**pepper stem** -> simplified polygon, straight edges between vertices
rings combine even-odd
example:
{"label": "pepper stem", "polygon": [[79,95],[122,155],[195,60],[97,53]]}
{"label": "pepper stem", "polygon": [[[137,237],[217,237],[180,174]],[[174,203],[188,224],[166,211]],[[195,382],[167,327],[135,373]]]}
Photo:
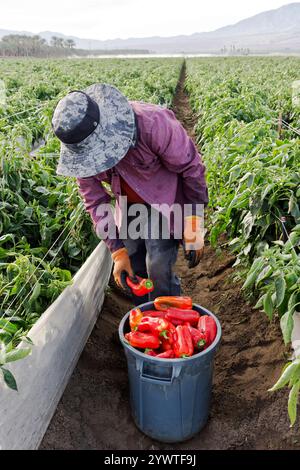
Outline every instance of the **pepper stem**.
{"label": "pepper stem", "polygon": [[167,340],[169,339],[168,332],[167,330],[163,330],[160,334],[160,336],[161,336]]}
{"label": "pepper stem", "polygon": [[203,339],[202,339],[198,341],[197,346],[199,349],[206,345],[206,341]]}

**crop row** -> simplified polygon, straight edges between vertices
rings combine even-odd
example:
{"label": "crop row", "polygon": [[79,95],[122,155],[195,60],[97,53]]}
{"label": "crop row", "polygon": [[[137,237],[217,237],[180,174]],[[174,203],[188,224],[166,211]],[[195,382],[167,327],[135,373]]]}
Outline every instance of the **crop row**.
{"label": "crop row", "polygon": [[[300,208],[300,156],[299,135],[294,131],[300,128],[300,108],[293,103],[292,84],[299,77],[300,62],[298,58],[229,58],[225,59],[213,59],[189,60],[187,67],[187,88],[194,111],[198,114],[197,135],[205,157],[210,195],[210,205],[212,209],[210,234],[212,243],[216,243],[220,234],[227,232],[230,247],[237,255],[237,264],[241,268],[240,273],[246,277],[244,288],[254,296],[258,297],[256,307],[264,310],[270,319],[279,318],[286,346],[290,343],[293,326],[293,317],[300,302]],[[288,365],[275,389],[290,385],[289,414],[292,425],[296,419],[297,394],[300,388],[300,374],[299,359],[295,358]]]}
{"label": "crop row", "polygon": [[[57,177],[55,171],[60,144],[51,132],[51,117],[57,101],[69,91],[75,89],[82,89],[93,83],[104,82],[115,85],[132,100],[150,101],[163,105],[169,105],[175,90],[182,62],[178,60],[101,60],[0,60],[0,78],[4,81],[7,93],[6,106],[0,106],[0,155],[1,159],[0,180],[1,207],[0,216],[0,366],[29,354],[30,348],[15,350],[17,345],[48,306],[72,280],[72,273],[77,271],[98,242],[94,234],[78,193],[76,180]],[[9,372],[2,368],[6,383],[15,389],[15,383]],[[41,147],[33,152],[33,146],[37,143],[42,143]]]}

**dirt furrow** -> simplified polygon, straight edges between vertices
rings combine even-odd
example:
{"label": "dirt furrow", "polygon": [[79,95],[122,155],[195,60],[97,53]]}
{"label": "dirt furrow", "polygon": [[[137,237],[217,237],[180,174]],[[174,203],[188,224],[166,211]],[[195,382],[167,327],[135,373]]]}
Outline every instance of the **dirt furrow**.
{"label": "dirt furrow", "polygon": [[[214,250],[207,244],[204,257],[200,265],[195,270],[189,270],[181,252],[175,269],[182,280],[184,293],[193,297],[194,301],[215,312],[222,322],[223,334],[222,344],[216,358],[212,406],[208,424],[200,434],[188,442],[175,445],[165,445],[154,441],[143,435],[135,426],[130,414],[126,363],[123,351],[117,337],[117,326],[122,317],[130,309],[130,303],[115,291],[109,292],[93,333],[89,339],[41,445],[41,449],[106,449],[110,450],[141,449],[285,449],[300,448],[299,426],[290,431],[286,409],[287,395],[285,391],[272,395],[266,391],[279,375],[285,357],[285,353],[277,323],[271,324],[262,313],[252,309],[242,296],[240,286],[234,279],[232,255],[223,250]],[[195,118],[189,105],[188,97],[184,90],[185,72],[183,67],[173,106],[174,111],[190,135],[194,137]]]}

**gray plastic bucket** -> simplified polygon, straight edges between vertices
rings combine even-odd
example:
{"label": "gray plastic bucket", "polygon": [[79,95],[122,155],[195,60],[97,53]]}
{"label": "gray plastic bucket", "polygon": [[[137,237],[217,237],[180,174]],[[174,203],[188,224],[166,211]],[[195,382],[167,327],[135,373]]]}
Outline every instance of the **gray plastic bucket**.
{"label": "gray plastic bucket", "polygon": [[[144,433],[150,437],[161,442],[174,443],[190,439],[204,427],[209,416],[212,387],[214,357],[221,339],[221,326],[216,316],[206,309],[194,303],[193,308],[201,314],[213,316],[217,324],[217,335],[212,345],[206,350],[190,358],[169,360],[148,356],[129,345],[125,340],[124,334],[130,331],[129,322],[129,311],[119,325],[119,336],[124,348],[127,359],[130,390],[130,398],[132,414],[137,427]],[[153,309],[153,301],[140,306],[142,311]]]}

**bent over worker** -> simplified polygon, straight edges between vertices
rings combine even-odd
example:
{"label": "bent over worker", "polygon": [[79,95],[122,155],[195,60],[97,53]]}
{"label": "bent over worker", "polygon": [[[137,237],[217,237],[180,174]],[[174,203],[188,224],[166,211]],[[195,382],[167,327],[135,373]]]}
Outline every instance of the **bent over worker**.
{"label": "bent over worker", "polygon": [[[139,304],[161,295],[181,295],[180,282],[173,270],[177,257],[180,240],[173,235],[172,230],[169,238],[161,237],[161,222],[158,227],[159,236],[151,237],[149,230],[153,213],[150,209],[153,205],[171,206],[176,203],[183,207],[187,205],[192,208],[184,219],[181,238],[184,244],[190,268],[198,265],[202,256],[204,247],[204,231],[203,216],[196,211],[196,206],[208,204],[208,195],[205,177],[205,168],[195,145],[171,110],[157,105],[134,101],[130,101],[115,87],[105,84],[95,84],[82,91],[72,91],[58,103],[53,116],[52,125],[55,135],[61,140],[61,152],[57,170],[57,174],[77,178],[80,192],[84,200],[86,210],[90,213],[97,233],[105,218],[100,207],[111,202],[112,192],[117,202],[123,196],[127,197],[128,207],[135,203],[144,204],[147,209],[145,224],[147,234],[143,237],[121,237],[118,228],[114,237],[110,236],[111,231],[103,238],[111,253],[114,264],[113,274],[117,284],[122,287],[121,273],[125,272],[132,276],[150,277],[154,283],[155,289],[147,298],[136,298],[134,303]],[[158,207],[160,218],[165,217]]]}

